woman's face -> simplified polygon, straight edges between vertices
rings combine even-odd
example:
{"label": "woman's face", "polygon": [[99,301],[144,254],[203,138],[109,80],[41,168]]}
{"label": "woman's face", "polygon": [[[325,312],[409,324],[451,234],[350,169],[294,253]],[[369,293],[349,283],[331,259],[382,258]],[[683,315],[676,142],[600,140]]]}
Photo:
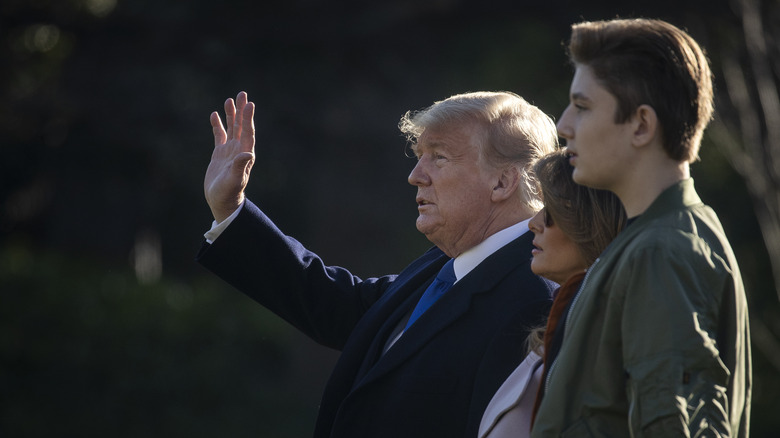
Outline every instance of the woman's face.
{"label": "woman's face", "polygon": [[559,227],[555,225],[544,208],[529,221],[529,228],[535,235],[533,244],[531,268],[534,273],[562,285],[576,273],[584,271],[587,267],[586,261],[573,241],[564,234]]}

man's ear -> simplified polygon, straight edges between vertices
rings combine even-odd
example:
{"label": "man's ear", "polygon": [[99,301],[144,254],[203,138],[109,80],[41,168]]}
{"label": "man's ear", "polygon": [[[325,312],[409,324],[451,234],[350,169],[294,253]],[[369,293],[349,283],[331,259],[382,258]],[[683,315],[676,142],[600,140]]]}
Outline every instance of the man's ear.
{"label": "man's ear", "polygon": [[519,187],[522,177],[520,169],[514,165],[510,165],[503,170],[496,181],[491,194],[491,200],[495,202],[501,202],[513,196]]}
{"label": "man's ear", "polygon": [[654,108],[646,104],[642,104],[636,109],[632,119],[633,129],[632,145],[636,147],[642,147],[653,142],[660,134],[660,126],[658,122],[658,118]]}

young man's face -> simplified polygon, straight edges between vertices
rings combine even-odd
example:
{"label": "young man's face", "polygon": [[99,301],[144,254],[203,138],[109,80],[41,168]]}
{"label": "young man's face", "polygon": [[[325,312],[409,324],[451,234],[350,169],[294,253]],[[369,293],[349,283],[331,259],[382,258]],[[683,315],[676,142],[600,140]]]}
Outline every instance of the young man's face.
{"label": "young man's face", "polygon": [[566,140],[566,149],[572,155],[570,162],[574,167],[573,178],[575,182],[590,187],[614,191],[619,190],[626,174],[630,169],[632,124],[615,124],[615,117],[617,106],[617,99],[598,82],[590,67],[578,63],[570,89],[570,102],[557,124],[558,135]]}

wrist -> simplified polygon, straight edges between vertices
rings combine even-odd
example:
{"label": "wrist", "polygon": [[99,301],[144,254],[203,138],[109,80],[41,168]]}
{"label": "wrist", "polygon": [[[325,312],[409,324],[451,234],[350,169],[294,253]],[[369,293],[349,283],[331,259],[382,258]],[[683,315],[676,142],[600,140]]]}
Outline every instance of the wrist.
{"label": "wrist", "polygon": [[221,223],[222,222],[233,214],[237,210],[241,207],[245,200],[243,193],[241,193],[234,201],[225,203],[218,206],[211,206],[212,215],[217,223]]}

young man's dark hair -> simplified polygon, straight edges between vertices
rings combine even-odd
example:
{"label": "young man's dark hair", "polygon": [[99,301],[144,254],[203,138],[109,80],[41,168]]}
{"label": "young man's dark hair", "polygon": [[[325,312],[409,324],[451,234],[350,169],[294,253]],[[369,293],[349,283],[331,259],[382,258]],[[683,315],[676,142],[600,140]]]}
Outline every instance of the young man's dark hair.
{"label": "young man's dark hair", "polygon": [[700,47],[689,35],[671,24],[658,20],[637,19],[579,23],[572,28],[572,35],[568,49],[570,58],[574,63],[589,66],[599,81],[618,101],[617,124],[628,120],[639,105],[648,104],[656,110],[660,124],[663,128],[664,145],[669,156],[674,160],[693,162],[697,157],[703,131],[711,119],[713,110],[713,96],[712,75],[705,52]]}

